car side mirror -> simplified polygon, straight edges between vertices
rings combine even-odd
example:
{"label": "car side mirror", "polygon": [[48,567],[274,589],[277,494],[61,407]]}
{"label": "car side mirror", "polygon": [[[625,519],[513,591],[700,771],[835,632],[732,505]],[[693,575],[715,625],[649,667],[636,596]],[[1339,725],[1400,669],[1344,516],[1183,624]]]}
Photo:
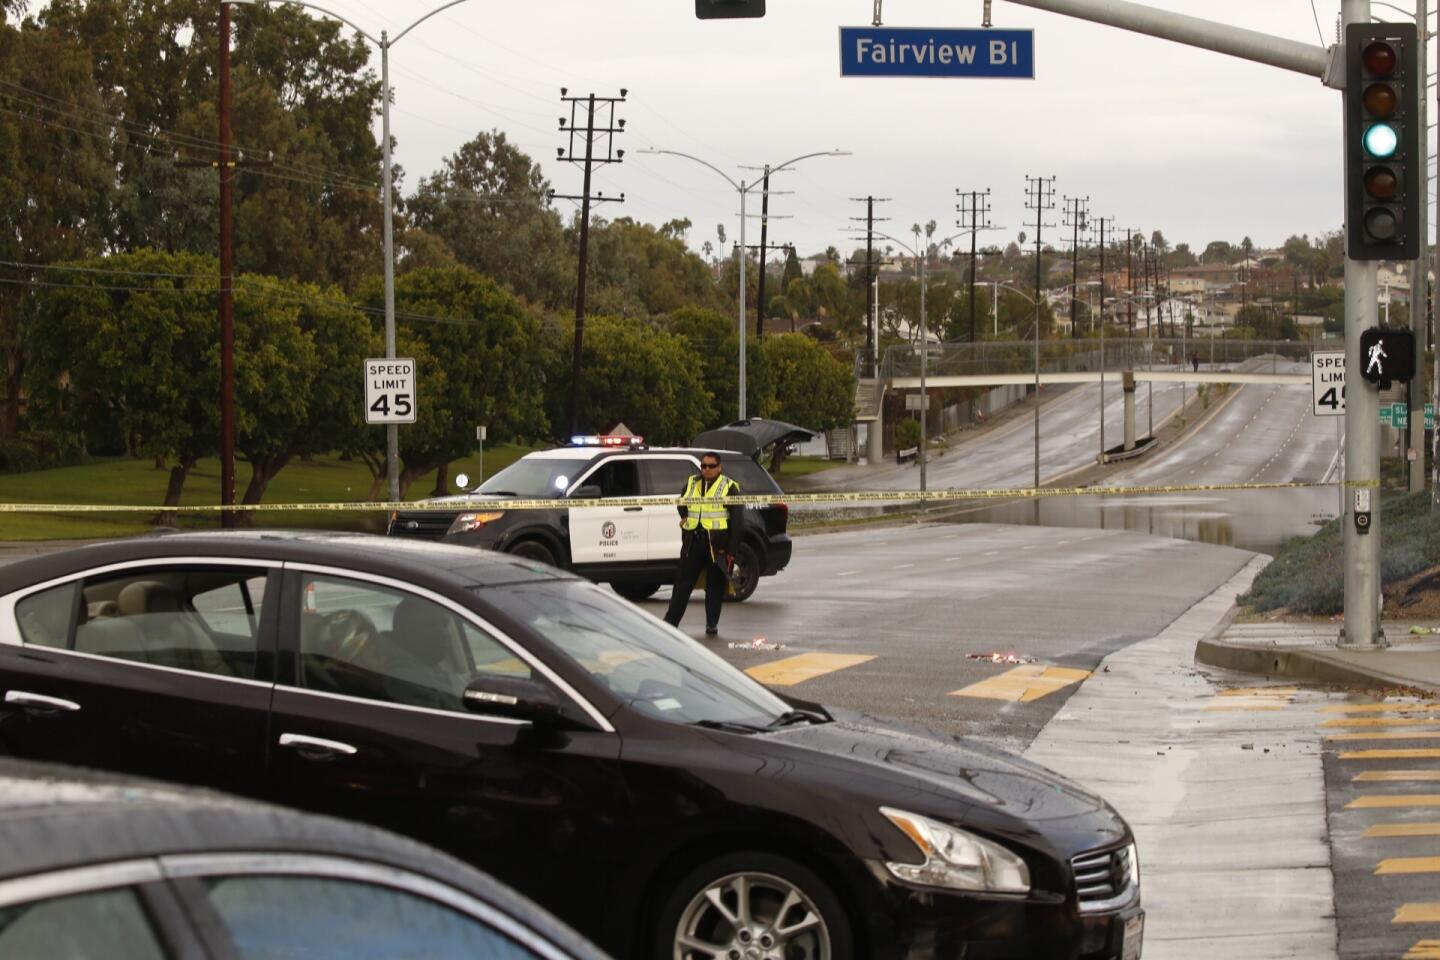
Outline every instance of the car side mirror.
{"label": "car side mirror", "polygon": [[463,691],[463,704],[472,712],[529,721],[533,723],[553,723],[560,719],[562,711],[561,701],[550,687],[528,679],[491,675],[485,675],[472,681]]}
{"label": "car side mirror", "polygon": [[570,494],[571,498],[578,499],[598,499],[603,496],[603,492],[600,486],[588,484],[577,488]]}

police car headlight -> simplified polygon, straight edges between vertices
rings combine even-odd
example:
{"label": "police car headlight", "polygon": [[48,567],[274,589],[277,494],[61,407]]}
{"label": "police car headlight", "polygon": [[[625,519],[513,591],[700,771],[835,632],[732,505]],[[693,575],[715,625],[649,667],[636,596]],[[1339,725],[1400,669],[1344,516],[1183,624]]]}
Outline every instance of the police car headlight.
{"label": "police car headlight", "polygon": [[922,816],[883,806],[880,811],[912,841],[925,859],[922,863],[887,862],[886,867],[897,878],[914,883],[951,889],[1006,893],[1027,893],[1031,887],[1028,867],[1022,858],[1000,845],[952,826]]}
{"label": "police car headlight", "polygon": [[493,511],[491,512],[476,512],[459,514],[449,527],[448,534],[459,534],[482,528],[488,523],[494,522],[504,516],[504,511]]}

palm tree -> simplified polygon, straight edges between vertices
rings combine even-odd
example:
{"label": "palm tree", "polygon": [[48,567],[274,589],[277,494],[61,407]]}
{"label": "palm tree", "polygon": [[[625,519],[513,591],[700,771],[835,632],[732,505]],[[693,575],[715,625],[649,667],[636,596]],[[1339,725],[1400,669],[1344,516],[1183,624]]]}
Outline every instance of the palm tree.
{"label": "palm tree", "polygon": [[714,248],[710,241],[706,240],[702,245],[702,250],[707,261],[711,261]]}

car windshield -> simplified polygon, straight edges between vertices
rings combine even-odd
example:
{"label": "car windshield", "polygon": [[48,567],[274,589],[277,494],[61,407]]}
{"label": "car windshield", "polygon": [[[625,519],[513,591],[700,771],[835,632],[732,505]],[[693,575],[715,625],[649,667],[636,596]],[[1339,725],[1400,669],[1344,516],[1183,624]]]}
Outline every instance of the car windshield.
{"label": "car windshield", "polygon": [[589,582],[562,580],[481,589],[480,595],[503,612],[532,628],[626,702],[628,706],[649,716],[679,723],[719,723],[764,726],[789,713],[788,704],[684,634]]}
{"label": "car windshield", "polygon": [[594,458],[589,457],[569,459],[541,457],[527,457],[517,461],[497,473],[485,482],[474,493],[540,499],[560,497]]}

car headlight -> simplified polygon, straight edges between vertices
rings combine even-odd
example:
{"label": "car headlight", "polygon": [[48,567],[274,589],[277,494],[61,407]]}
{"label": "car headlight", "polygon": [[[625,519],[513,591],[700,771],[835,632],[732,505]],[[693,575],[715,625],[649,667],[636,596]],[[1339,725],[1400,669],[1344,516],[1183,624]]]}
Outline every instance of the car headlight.
{"label": "car headlight", "polygon": [[459,514],[452,523],[447,534],[459,534],[482,528],[488,523],[495,521],[504,516],[504,511],[494,511],[490,512],[476,512]]}
{"label": "car headlight", "polygon": [[887,862],[886,867],[897,878],[914,883],[951,889],[1003,893],[1027,893],[1030,889],[1030,876],[1028,867],[1022,858],[998,844],[938,821],[893,808],[881,807],[880,812],[900,829],[916,846],[925,859],[921,864]]}

